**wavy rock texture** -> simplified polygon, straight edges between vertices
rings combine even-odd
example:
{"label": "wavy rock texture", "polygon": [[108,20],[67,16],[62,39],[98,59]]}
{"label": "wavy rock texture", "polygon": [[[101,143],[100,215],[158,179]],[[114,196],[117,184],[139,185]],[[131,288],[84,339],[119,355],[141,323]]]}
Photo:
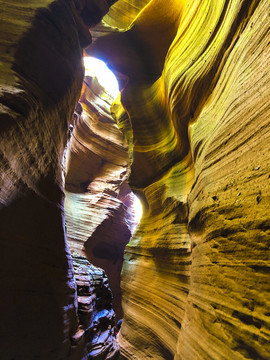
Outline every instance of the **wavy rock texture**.
{"label": "wavy rock texture", "polygon": [[102,22],[108,26],[112,27],[116,27],[118,29],[126,29],[132,23],[134,19],[143,8],[148,4],[150,0],[128,0],[130,1],[122,0],[118,0],[114,6],[110,10],[108,14],[103,18]]}
{"label": "wavy rock texture", "polygon": [[118,318],[122,318],[120,279],[120,275],[122,267],[124,248],[130,239],[134,221],[134,217],[130,211],[130,207],[125,204],[125,197],[129,195],[131,191],[125,181],[129,171],[129,162],[128,147],[123,135],[110,113],[110,105],[113,100],[99,83],[96,77],[85,76],[84,83],[80,100],[84,109],[83,113],[74,128],[66,154],[66,169],[65,184],[66,192],[65,209],[66,215],[67,237],[70,248],[86,256],[91,263],[104,269],[109,279],[110,287],[113,293],[113,306]]}
{"label": "wavy rock texture", "polygon": [[[109,62],[125,88],[111,110],[127,137],[126,144],[104,104],[93,108],[93,95],[85,83],[85,119],[76,126],[71,138],[66,170],[67,218],[70,245],[81,252],[86,240],[86,256],[108,263],[118,274],[124,245],[122,235],[130,230],[130,221],[124,204],[130,191],[120,188],[127,176],[128,152],[132,161],[129,183],[144,202],[144,218],[126,250],[122,281],[124,320],[119,339],[123,359],[187,360],[204,359],[270,359],[269,285],[269,0],[168,0],[134,1],[120,0],[93,33],[96,42],[86,51]],[[1,78],[0,167],[1,315],[0,338],[1,360],[38,358],[43,360],[101,358],[118,356],[114,341],[113,318],[110,307],[105,301],[106,329],[99,315],[93,343],[88,338],[93,318],[85,320],[85,311],[94,299],[90,297],[90,265],[78,256],[73,269],[72,258],[65,240],[61,162],[67,138],[67,125],[79,96],[83,77],[82,48],[92,42],[88,27],[99,21],[113,1],[35,1],[20,3],[15,1],[1,2]],[[77,204],[78,212],[67,210],[70,203]],[[111,233],[121,235],[112,246]],[[100,340],[107,346],[99,347]],[[74,227],[78,221],[83,227]]]}
{"label": "wavy rock texture", "polygon": [[[121,102],[115,102],[113,111],[134,149],[133,161],[129,180],[131,187],[141,194],[144,205],[144,215],[139,227],[126,249],[122,280],[124,320],[119,339],[123,358],[130,359],[266,359],[270,358],[269,339],[269,105],[269,1],[217,1],[203,0],[187,1],[173,0],[167,1],[151,0],[124,32],[115,30],[100,38],[87,50],[88,54],[102,58],[118,73],[124,74],[130,80],[121,95]],[[112,22],[131,22],[118,8],[113,14]]]}
{"label": "wavy rock texture", "polygon": [[1,63],[0,74],[1,78],[0,163],[0,219],[1,309],[0,346],[1,360],[20,359],[74,359],[87,358],[87,349],[81,346],[73,346],[73,337],[78,330],[76,286],[71,256],[67,246],[65,237],[63,199],[64,195],[61,172],[61,161],[67,138],[67,120],[72,117],[73,110],[80,94],[83,77],[82,46],[89,45],[92,39],[87,27],[96,24],[109,9],[107,2],[91,3],[67,1],[36,1],[23,2],[11,1],[1,1]]}

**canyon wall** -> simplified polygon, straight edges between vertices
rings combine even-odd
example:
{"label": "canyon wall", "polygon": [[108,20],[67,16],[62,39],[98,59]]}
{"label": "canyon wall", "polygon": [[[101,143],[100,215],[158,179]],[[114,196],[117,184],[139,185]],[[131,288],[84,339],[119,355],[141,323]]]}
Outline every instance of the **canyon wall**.
{"label": "canyon wall", "polygon": [[111,96],[98,81],[98,77],[94,76],[85,76],[80,101],[83,107],[83,113],[76,121],[67,148],[65,166],[65,208],[68,245],[70,249],[86,256],[91,263],[105,270],[108,277],[113,296],[113,304],[118,320],[123,317],[121,303],[120,276],[122,267],[124,249],[131,236],[134,219],[128,205],[124,205],[125,198],[131,196],[131,190],[125,182],[129,173],[130,162],[127,143],[122,133],[118,128],[115,119],[111,116],[110,107],[113,100]]}
{"label": "canyon wall", "polygon": [[151,0],[124,31],[122,24],[129,20],[121,11],[121,0],[116,10],[105,18],[107,25],[119,23],[121,30],[113,29],[100,38],[87,50],[88,54],[104,59],[116,73],[124,74],[130,80],[121,94],[121,102],[116,102],[112,109],[133,147],[133,160],[129,182],[144,204],[144,214],[138,229],[126,248],[122,279],[124,320],[119,339],[123,359],[268,359],[270,355],[269,342],[269,169],[269,1],[213,1],[207,0],[187,1],[173,0],[167,1]]}
{"label": "canyon wall", "polygon": [[[24,2],[12,1],[1,1],[1,33],[0,70],[1,84],[0,133],[0,263],[1,283],[0,300],[1,304],[0,347],[0,360],[39,359],[47,360],[88,358],[88,351],[94,350],[91,346],[92,337],[91,319],[95,321],[96,311],[102,310],[100,303],[94,301],[96,284],[91,291],[93,302],[92,317],[83,326],[78,312],[77,289],[80,284],[75,280],[71,255],[66,242],[64,219],[64,193],[62,177],[62,159],[67,140],[68,120],[72,118],[73,111],[80,94],[84,72],[82,60],[83,47],[92,43],[88,27],[97,23],[108,10],[112,2],[100,1],[86,4],[82,1],[36,1]],[[95,358],[103,358],[116,355],[117,347],[107,343],[106,348],[95,350]],[[88,272],[93,270],[96,283],[106,283],[104,274],[89,265]],[[100,326],[97,321],[96,328],[98,332],[94,342],[99,342],[99,335],[105,340],[104,327],[100,333]],[[113,341],[115,333],[111,322],[108,331],[108,341]],[[84,276],[85,288],[90,277]],[[89,329],[85,345],[85,333]],[[93,308],[98,304],[98,310]]]}
{"label": "canyon wall", "polygon": [[[64,186],[62,176],[62,159],[67,141],[68,123],[79,98],[83,79],[82,48],[92,43],[88,28],[100,20],[114,1],[36,1],[1,1],[1,68],[0,173],[1,313],[0,340],[1,360],[114,358],[117,353],[108,285],[104,272],[95,268],[75,251],[116,266],[118,277],[124,241],[111,247],[112,232],[116,241],[120,228],[129,231],[124,203],[129,190],[123,185],[128,174],[130,187],[139,195],[144,207],[144,215],[131,241],[126,247],[122,278],[124,320],[119,337],[122,358],[138,360],[253,359],[270,359],[269,302],[269,178],[270,174],[269,147],[269,0],[166,0],[118,1],[104,19],[93,31],[94,42],[86,52],[105,60],[114,71],[124,88],[110,110],[96,112],[90,92],[82,101],[88,115],[72,132],[66,170],[67,221],[73,225],[68,230],[69,247],[74,251],[72,257],[66,241],[64,211]],[[116,127],[115,119],[125,135],[126,141]],[[107,233],[110,240],[100,245]]]}

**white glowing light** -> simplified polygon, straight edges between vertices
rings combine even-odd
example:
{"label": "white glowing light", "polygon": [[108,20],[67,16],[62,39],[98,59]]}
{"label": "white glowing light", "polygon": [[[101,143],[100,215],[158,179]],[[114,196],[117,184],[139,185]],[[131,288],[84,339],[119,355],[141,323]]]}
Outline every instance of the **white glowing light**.
{"label": "white glowing light", "polygon": [[119,91],[118,81],[113,73],[106,65],[103,61],[96,58],[90,57],[84,57],[85,75],[86,76],[90,76],[94,77],[95,76],[100,84],[106,91],[108,93],[115,99],[118,95]]}
{"label": "white glowing light", "polygon": [[142,216],[143,210],[141,203],[139,199],[135,194],[133,200],[134,200],[133,205],[134,213],[136,222],[139,223]]}

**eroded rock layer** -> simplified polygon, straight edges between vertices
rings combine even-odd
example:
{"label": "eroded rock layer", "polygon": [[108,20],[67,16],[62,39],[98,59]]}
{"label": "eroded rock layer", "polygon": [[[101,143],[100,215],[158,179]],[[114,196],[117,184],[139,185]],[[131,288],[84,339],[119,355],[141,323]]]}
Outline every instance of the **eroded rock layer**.
{"label": "eroded rock layer", "polygon": [[89,3],[78,1],[37,1],[1,1],[1,29],[0,74],[1,78],[0,109],[0,227],[1,304],[0,347],[1,360],[20,359],[79,359],[86,355],[85,348],[73,346],[73,337],[78,330],[76,287],[71,256],[65,238],[63,200],[64,196],[61,171],[61,162],[67,139],[67,121],[72,117],[73,111],[80,94],[84,71],[82,61],[82,47],[90,44],[91,38],[88,27],[97,23],[110,7],[105,0],[95,4],[95,13],[91,12],[95,2]]}
{"label": "eroded rock layer", "polygon": [[[139,227],[126,249],[122,283],[123,293],[124,320],[119,339],[123,358],[134,359],[266,359],[270,357],[269,340],[269,177],[270,170],[269,155],[269,1],[212,1],[208,0],[186,1],[173,0],[164,2],[152,0],[140,13],[125,31],[115,31],[97,40],[87,51],[109,62],[114,70],[128,77],[129,81],[121,95],[121,101],[114,104],[113,110],[133,147],[134,153],[129,182],[144,202],[144,215]],[[118,13],[120,24],[122,15]]]}
{"label": "eroded rock layer", "polygon": [[73,344],[77,346],[86,349],[85,354],[81,357],[89,359],[103,360],[104,359],[115,359],[118,355],[118,348],[115,339],[116,335],[115,320],[115,314],[112,308],[112,297],[107,278],[103,270],[92,265],[83,257],[73,252],[72,255],[77,291],[79,326],[77,332],[73,337]]}
{"label": "eroded rock layer", "polygon": [[[114,69],[124,89],[111,109],[126,137],[125,141],[99,95],[90,91],[86,80],[84,103],[85,119],[78,122],[71,137],[66,172],[67,203],[71,204],[67,217],[70,245],[80,251],[86,242],[87,255],[108,264],[119,273],[124,242],[122,236],[131,229],[120,187],[126,178],[130,155],[132,164],[129,182],[144,203],[144,217],[130,244],[126,248],[122,282],[124,319],[119,339],[122,358],[139,360],[260,359],[270,359],[269,284],[269,142],[269,0],[148,0],[136,1],[120,0],[94,32],[95,43],[87,50],[89,54],[102,58]],[[75,260],[76,285],[71,257],[65,238],[61,161],[67,139],[67,125],[79,97],[83,77],[82,48],[92,42],[88,27],[98,22],[114,1],[35,0],[23,2],[1,0],[1,29],[0,74],[1,78],[0,165],[1,318],[0,333],[1,360],[38,358],[44,360],[116,357],[112,309],[105,304],[106,329],[100,315],[96,324],[97,336],[90,342],[95,317],[89,310],[94,299],[90,297],[90,265],[79,257]],[[72,214],[74,203],[79,211]]]}
{"label": "eroded rock layer", "polygon": [[80,101],[83,106],[83,114],[77,120],[73,130],[67,150],[66,158],[65,183],[66,194],[65,205],[67,237],[70,248],[86,256],[91,263],[104,269],[109,279],[110,287],[113,293],[113,305],[118,319],[122,318],[120,279],[124,249],[130,238],[134,221],[134,217],[124,202],[125,196],[132,192],[125,182],[129,171],[129,162],[128,147],[123,135],[110,113],[110,107],[113,100],[99,82],[96,76],[85,76]]}

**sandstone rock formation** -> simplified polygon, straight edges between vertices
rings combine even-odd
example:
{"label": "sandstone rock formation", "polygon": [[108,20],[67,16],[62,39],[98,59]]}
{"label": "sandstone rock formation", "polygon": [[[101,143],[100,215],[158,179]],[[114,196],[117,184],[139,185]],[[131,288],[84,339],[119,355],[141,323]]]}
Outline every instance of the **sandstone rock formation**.
{"label": "sandstone rock formation", "polygon": [[73,342],[75,346],[80,346],[87,349],[86,353],[88,359],[113,359],[117,357],[118,353],[118,347],[115,341],[116,332],[115,323],[115,314],[112,308],[112,297],[107,278],[103,270],[92,265],[83,257],[73,252],[72,254],[77,290],[79,326],[77,332],[73,337]]}
{"label": "sandstone rock formation", "polygon": [[[269,1],[258,1],[163,1],[152,0],[123,32],[113,29],[89,47],[88,54],[104,59],[117,72],[129,77],[129,83],[120,96],[122,104],[115,104],[115,114],[126,111],[128,139],[132,128],[134,151],[130,180],[131,187],[140,193],[145,205],[144,216],[131,242],[126,249],[122,281],[124,314],[124,320],[119,339],[123,358],[132,359],[268,359],[270,355],[269,342],[269,169]],[[111,23],[124,22],[119,0],[119,10],[112,13]]]}
{"label": "sandstone rock formation", "polygon": [[129,162],[128,147],[123,135],[110,113],[110,107],[113,100],[103,87],[95,76],[85,76],[80,101],[83,106],[83,113],[74,127],[66,153],[65,186],[66,192],[65,207],[67,234],[69,248],[85,255],[91,263],[104,269],[108,275],[110,287],[113,293],[113,305],[118,319],[123,318],[121,303],[120,277],[122,266],[124,249],[131,236],[133,221],[129,208],[122,201],[131,191],[125,181],[129,172]]}
{"label": "sandstone rock formation", "polygon": [[1,1],[1,28],[0,75],[1,79],[0,162],[0,255],[1,293],[0,360],[40,358],[44,360],[69,359],[79,359],[87,357],[87,349],[81,346],[74,346],[73,339],[78,329],[76,285],[73,270],[72,260],[65,237],[63,198],[64,198],[61,170],[62,155],[67,141],[67,121],[71,117],[80,94],[84,71],[82,61],[82,46],[90,45],[91,39],[88,27],[97,23],[109,9],[109,4],[105,1],[94,2],[70,1],[22,1]]}
{"label": "sandstone rock formation", "polygon": [[[122,359],[187,360],[221,360],[270,359],[269,284],[269,177],[270,173],[269,88],[269,0],[150,0],[119,0],[93,32],[94,43],[86,50],[88,54],[105,60],[115,72],[124,88],[110,110],[126,138],[126,143],[106,109],[97,114],[91,92],[85,98],[86,120],[78,123],[71,138],[66,171],[66,196],[67,222],[73,224],[68,233],[70,247],[81,252],[85,242],[89,245],[87,256],[113,263],[124,248],[121,242],[113,260],[111,242],[99,242],[112,218],[117,229],[127,229],[121,186],[128,174],[125,170],[132,163],[128,182],[144,203],[144,215],[130,243],[126,246],[122,280],[124,319],[119,338]],[[92,266],[79,256],[73,262],[65,237],[62,171],[62,157],[67,141],[67,120],[71,118],[79,96],[83,79],[82,48],[92,41],[87,27],[98,22],[113,1],[23,1],[0,2],[5,11],[1,19],[1,69],[0,171],[1,311],[0,340],[1,360],[39,358],[43,360],[82,359],[93,356],[117,357],[110,306],[105,304],[107,330],[102,328],[95,339],[99,351],[94,355],[89,336],[93,318],[91,300],[84,291]],[[102,141],[94,141],[96,134],[106,134],[109,139],[102,148]],[[80,212],[71,212],[75,203]],[[100,339],[106,346],[100,348]]]}

